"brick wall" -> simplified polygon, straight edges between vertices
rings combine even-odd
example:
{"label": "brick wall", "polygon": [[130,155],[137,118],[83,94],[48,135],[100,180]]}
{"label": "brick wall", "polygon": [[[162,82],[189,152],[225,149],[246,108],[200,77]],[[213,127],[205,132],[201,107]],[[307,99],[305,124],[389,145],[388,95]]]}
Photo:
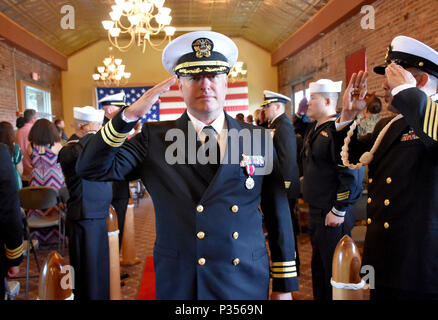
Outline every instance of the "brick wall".
{"label": "brick wall", "polygon": [[368,84],[369,90],[375,91],[379,94],[383,94],[381,87],[383,77],[373,73],[372,68],[383,63],[387,48],[393,38],[398,35],[406,35],[417,39],[438,50],[438,0],[378,0],[371,4],[375,10],[375,30],[362,30],[360,22],[364,14],[359,13],[341,24],[301,51],[284,61],[278,67],[279,91],[290,96],[291,92],[290,83],[293,83],[308,75],[313,73],[313,81],[322,78],[328,78],[334,80],[343,80],[343,88],[346,88],[346,70],[345,61],[346,57],[364,48],[366,49],[367,68],[370,73]]}
{"label": "brick wall", "polygon": [[[37,59],[17,49],[16,50],[6,42],[0,40],[0,121],[9,121],[15,126],[17,106],[16,89],[16,80],[23,80],[51,90],[51,97],[52,113],[62,118],[61,76],[60,70]],[[32,72],[37,72],[41,78],[37,81],[32,80],[31,75]]]}

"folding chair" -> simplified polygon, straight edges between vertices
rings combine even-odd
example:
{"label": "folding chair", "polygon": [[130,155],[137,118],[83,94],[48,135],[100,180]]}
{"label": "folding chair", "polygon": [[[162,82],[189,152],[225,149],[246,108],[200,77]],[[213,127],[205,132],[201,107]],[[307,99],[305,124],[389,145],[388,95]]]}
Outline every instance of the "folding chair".
{"label": "folding chair", "polygon": [[58,226],[59,236],[58,251],[61,251],[61,246],[63,235],[62,229],[63,213],[61,207],[58,205],[61,203],[59,195],[57,190],[50,187],[32,186],[30,187],[26,187],[19,190],[20,205],[24,210],[28,210],[32,209],[37,210],[45,210],[53,207],[57,205],[60,207],[59,214],[52,216],[33,216],[25,218],[30,229],[46,228],[54,226]]}
{"label": "folding chair", "polygon": [[[58,251],[61,251],[61,243],[64,250],[64,241],[65,235],[62,228],[63,214],[60,206],[58,216],[41,216],[43,217],[33,216],[29,217],[25,216],[24,222],[27,239],[27,259],[26,282],[26,300],[28,297],[29,269],[29,252],[33,249],[39,272],[40,272],[40,268],[37,257],[36,251],[30,238],[30,229],[46,228],[56,226],[58,226],[59,239],[58,244]],[[23,210],[28,210],[32,209],[37,210],[45,210],[60,204],[60,199],[57,189],[49,187],[30,186],[32,187],[26,187],[19,190],[20,204]]]}

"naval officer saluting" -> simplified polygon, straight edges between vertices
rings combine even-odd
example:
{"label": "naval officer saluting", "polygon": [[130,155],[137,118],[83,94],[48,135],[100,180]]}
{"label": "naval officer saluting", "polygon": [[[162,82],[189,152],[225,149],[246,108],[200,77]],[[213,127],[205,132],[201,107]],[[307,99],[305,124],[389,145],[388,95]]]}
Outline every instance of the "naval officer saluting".
{"label": "naval officer saluting", "polygon": [[[213,32],[192,32],[177,38],[167,46],[163,53],[163,64],[169,72],[179,77],[178,85],[188,109],[178,120],[155,123],[146,123],[139,134],[125,142],[126,137],[138,119],[146,113],[163,93],[169,90],[176,80],[176,76],[167,79],[146,92],[141,98],[111,119],[89,143],[80,158],[77,167],[81,175],[89,179],[112,180],[129,180],[141,178],[154,202],[156,217],[156,240],[154,250],[154,264],[156,276],[156,294],[158,299],[268,299],[270,275],[273,279],[273,299],[291,299],[291,291],[298,290],[294,252],[295,245],[289,208],[274,149],[267,147],[272,140],[259,139],[258,148],[245,153],[241,139],[235,135],[228,135],[227,131],[245,132],[255,139],[255,131],[266,133],[264,129],[236,121],[224,111],[225,99],[227,88],[227,74],[237,59],[238,51],[233,41],[224,35]],[[166,133],[171,129],[184,133],[185,147],[190,143],[188,133],[194,130],[200,141],[195,141],[199,148],[197,154],[202,154],[204,146],[200,142],[214,146],[219,145],[220,152],[211,147],[207,165],[197,157],[197,162],[193,164],[186,160],[194,155],[185,153],[182,162],[171,164],[166,157],[166,150],[172,142],[166,141]],[[261,204],[268,233],[272,264],[270,268],[259,204]],[[272,170],[266,170],[265,174],[253,174],[258,169],[264,169],[267,165],[270,151]],[[232,146],[238,146],[238,161],[229,161],[229,155],[233,153]],[[222,162],[217,164],[217,155]]]}
{"label": "naval officer saluting", "polygon": [[[374,68],[374,72],[385,76],[382,81],[386,101],[398,115],[391,118],[385,118],[378,122],[369,141],[357,140],[357,130],[347,139],[343,152],[344,164],[352,167],[368,165],[369,169],[367,217],[367,231],[364,245],[363,264],[373,266],[375,270],[375,289],[371,291],[371,299],[438,299],[438,200],[437,196],[438,184],[438,116],[437,103],[432,97],[437,93],[438,75],[438,52],[420,41],[406,36],[397,36],[392,41],[385,58],[385,64]],[[353,75],[344,95],[344,102],[340,122],[351,121],[366,106],[365,97],[367,90],[367,73],[361,72],[357,75]]]}

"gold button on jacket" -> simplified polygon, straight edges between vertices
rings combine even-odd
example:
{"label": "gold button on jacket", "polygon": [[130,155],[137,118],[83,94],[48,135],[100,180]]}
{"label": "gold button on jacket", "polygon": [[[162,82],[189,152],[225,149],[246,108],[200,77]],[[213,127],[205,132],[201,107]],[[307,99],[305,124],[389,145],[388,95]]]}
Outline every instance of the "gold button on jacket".
{"label": "gold button on jacket", "polygon": [[390,202],[387,198],[385,201],[384,199],[384,204],[385,206],[389,206]]}
{"label": "gold button on jacket", "polygon": [[371,224],[372,223],[372,219],[370,218],[367,219],[367,224]]}
{"label": "gold button on jacket", "polygon": [[389,228],[389,223],[387,222],[384,223],[384,228],[387,229]]}
{"label": "gold button on jacket", "polygon": [[240,259],[239,258],[235,258],[232,263],[234,264],[232,265],[236,265],[235,266],[239,264],[240,263]]}
{"label": "gold button on jacket", "polygon": [[233,205],[231,208],[232,212],[237,213],[239,211],[239,207],[237,205]]}
{"label": "gold button on jacket", "polygon": [[234,232],[232,236],[234,239],[238,239],[239,235],[239,233],[238,232]]}
{"label": "gold button on jacket", "polygon": [[202,211],[203,213],[204,207],[202,205],[198,205],[196,209],[197,211],[201,213]]}
{"label": "gold button on jacket", "polygon": [[372,183],[373,179],[371,178],[369,178],[368,182],[371,183]]}
{"label": "gold button on jacket", "polygon": [[389,184],[393,181],[392,180],[389,176],[386,180],[386,183]]}
{"label": "gold button on jacket", "polygon": [[197,233],[198,240],[199,239],[203,239],[205,237],[205,233],[201,231]]}
{"label": "gold button on jacket", "polygon": [[368,202],[369,205],[372,201],[372,200],[369,196],[367,203]]}
{"label": "gold button on jacket", "polygon": [[202,266],[206,263],[206,259],[205,258],[201,258],[198,260],[198,264]]}

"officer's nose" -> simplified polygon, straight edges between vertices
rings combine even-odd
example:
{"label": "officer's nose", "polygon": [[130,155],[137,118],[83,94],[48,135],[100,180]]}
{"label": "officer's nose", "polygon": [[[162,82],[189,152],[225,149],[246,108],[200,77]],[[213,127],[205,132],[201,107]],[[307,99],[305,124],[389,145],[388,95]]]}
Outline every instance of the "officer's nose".
{"label": "officer's nose", "polygon": [[201,77],[199,81],[201,83],[199,83],[202,90],[207,90],[211,89],[211,86],[212,82],[210,78],[208,77]]}

